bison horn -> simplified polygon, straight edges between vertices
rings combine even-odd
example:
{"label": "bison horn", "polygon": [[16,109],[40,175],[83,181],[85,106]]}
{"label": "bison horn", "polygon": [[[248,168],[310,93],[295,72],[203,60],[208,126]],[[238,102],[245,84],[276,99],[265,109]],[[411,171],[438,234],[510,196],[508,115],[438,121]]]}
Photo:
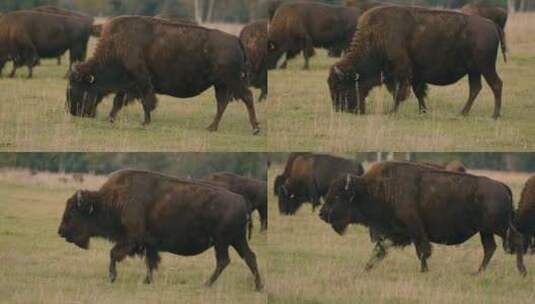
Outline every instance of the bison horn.
{"label": "bison horn", "polygon": [[339,66],[334,66],[334,69],[333,69],[336,75],[340,77],[344,77],[344,73],[337,67]]}
{"label": "bison horn", "polygon": [[77,207],[79,207],[79,209],[82,205],[82,194],[80,190],[78,190],[76,194],[77,198]]}
{"label": "bison horn", "polygon": [[347,174],[346,178],[346,182],[345,189],[346,191],[349,190],[349,187],[351,180],[350,174]]}
{"label": "bison horn", "polygon": [[93,75],[89,75],[88,78],[89,83],[92,84],[95,82],[95,77]]}

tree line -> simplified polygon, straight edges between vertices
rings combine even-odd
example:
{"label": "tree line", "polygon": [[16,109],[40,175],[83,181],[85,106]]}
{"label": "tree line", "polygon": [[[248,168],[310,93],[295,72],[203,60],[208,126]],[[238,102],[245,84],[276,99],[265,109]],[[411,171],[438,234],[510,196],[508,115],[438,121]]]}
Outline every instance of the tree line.
{"label": "tree line", "polygon": [[[255,19],[265,18],[267,14],[267,6],[271,0],[1,0],[0,5],[0,12],[6,12],[30,8],[41,5],[54,5],[68,9],[80,11],[95,16],[113,16],[129,14],[134,15],[146,15],[169,14],[209,22],[238,22],[243,23]],[[529,0],[375,0],[381,2],[435,6],[441,6],[451,8],[457,8],[467,3],[474,2],[483,2],[502,5],[518,11],[535,10],[535,1]],[[343,4],[344,0],[317,0],[332,4]]]}
{"label": "tree line", "polygon": [[0,168],[15,168],[28,169],[34,172],[40,171],[74,173],[89,173],[103,175],[118,170],[128,168],[154,171],[171,175],[198,178],[213,172],[226,171],[263,180],[267,178],[266,154],[260,153],[1,153],[0,158]]}

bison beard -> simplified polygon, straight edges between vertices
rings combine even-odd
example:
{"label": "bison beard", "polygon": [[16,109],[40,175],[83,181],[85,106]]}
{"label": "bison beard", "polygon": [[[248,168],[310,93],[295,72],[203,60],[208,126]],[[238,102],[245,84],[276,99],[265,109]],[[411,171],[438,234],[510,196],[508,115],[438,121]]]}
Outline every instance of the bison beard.
{"label": "bison beard", "polygon": [[256,116],[252,93],[247,87],[247,60],[244,48],[237,37],[222,32],[184,23],[176,23],[157,18],[133,16],[124,16],[115,18],[105,24],[102,30],[102,36],[92,58],[75,66],[75,73],[69,78],[68,101],[72,115],[94,117],[97,106],[106,95],[116,93],[109,119],[112,123],[121,108],[135,99],[141,99],[145,116],[143,125],[151,123],[151,113],[156,107],[157,101],[156,94],[163,94],[180,98],[188,98],[196,96],[213,86],[215,90],[217,103],[217,112],[213,121],[208,127],[208,131],[217,131],[222,117],[228,104],[233,100],[241,99],[245,104],[254,136],[261,131]]}
{"label": "bison beard", "polygon": [[249,247],[246,236],[249,221],[249,207],[243,197],[227,190],[204,183],[184,180],[145,171],[123,170],[112,174],[99,191],[77,191],[67,202],[58,232],[67,242],[76,244],[79,248],[88,249],[90,237],[99,237],[107,239],[115,244],[110,252],[109,277],[112,282],[117,278],[116,264],[128,256],[139,255],[145,257],[147,268],[145,283],[152,283],[152,275],[160,261],[159,251],[186,256],[198,255],[214,246],[216,254],[216,269],[207,282],[208,286],[212,285],[230,262],[228,250],[232,246],[244,260],[254,276],[256,290],[262,289],[263,284],[259,273],[254,252]]}
{"label": "bison beard", "polygon": [[524,246],[522,235],[517,232],[512,223],[513,207],[511,190],[505,185],[487,178],[461,173],[438,170],[430,166],[404,162],[383,162],[375,165],[361,177],[349,174],[339,178],[331,184],[325,203],[320,212],[320,218],[331,225],[337,233],[343,233],[347,224],[352,223],[361,224],[370,228],[370,233],[377,242],[373,255],[366,267],[368,271],[385,257],[388,247],[414,244],[421,267],[422,273],[428,270],[427,261],[432,251],[431,243],[450,245],[458,245],[468,240],[476,233],[480,233],[484,256],[477,273],[485,270],[496,249],[495,235],[502,237],[505,251],[517,253],[517,268],[521,275],[526,276],[526,269],[523,262]]}

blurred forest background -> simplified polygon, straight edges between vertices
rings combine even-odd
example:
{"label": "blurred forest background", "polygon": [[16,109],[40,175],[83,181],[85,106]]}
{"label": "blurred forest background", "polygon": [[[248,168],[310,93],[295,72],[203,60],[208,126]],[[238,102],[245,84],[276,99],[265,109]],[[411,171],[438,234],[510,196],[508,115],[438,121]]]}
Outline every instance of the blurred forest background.
{"label": "blurred forest background", "polygon": [[[0,0],[0,11],[4,12],[29,8],[44,4],[54,5],[73,10],[81,11],[94,16],[112,16],[129,14],[142,15],[171,14],[178,16],[194,18],[201,22],[227,22],[244,23],[256,19],[265,18],[267,14],[267,7],[272,0]],[[535,0],[529,0],[376,0],[380,2],[436,6],[441,6],[451,8],[458,8],[467,3],[474,2],[484,2],[506,6],[518,11],[535,10]],[[317,0],[325,3],[336,4],[343,4],[345,0]]]}
{"label": "blurred forest background", "polygon": [[[357,160],[362,162],[366,161],[373,162],[380,160],[402,160],[428,162],[444,165],[457,159],[467,166],[468,169],[509,171],[524,172],[535,172],[535,153],[497,153],[493,152],[461,153],[456,152],[448,153],[419,153],[414,153],[368,152],[369,153],[336,154],[338,156]],[[271,156],[272,163],[285,163],[288,157],[289,153],[276,153]]]}
{"label": "blurred forest background", "polygon": [[263,180],[267,180],[267,170],[266,161],[268,157],[265,153],[0,153],[0,168],[7,169],[27,169],[34,173],[41,171],[68,173],[88,173],[101,175],[125,168],[148,170],[176,176],[199,178],[209,173],[226,171]]}

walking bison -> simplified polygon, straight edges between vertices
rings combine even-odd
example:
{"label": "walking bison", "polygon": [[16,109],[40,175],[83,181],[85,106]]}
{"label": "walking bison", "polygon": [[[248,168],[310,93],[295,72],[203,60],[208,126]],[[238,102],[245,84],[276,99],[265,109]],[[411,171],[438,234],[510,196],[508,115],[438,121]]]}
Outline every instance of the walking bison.
{"label": "walking bison", "polygon": [[267,42],[268,20],[258,20],[260,21],[255,21],[245,26],[242,30],[239,37],[241,42],[244,46],[248,61],[249,73],[249,81],[252,86],[261,90],[261,93],[258,99],[260,101],[266,99],[268,92],[268,66]]}
{"label": "walking bison", "polygon": [[6,62],[12,59],[13,63],[13,69],[9,76],[14,77],[17,69],[22,66],[27,65],[29,72],[28,77],[31,78],[33,74],[33,67],[39,63],[40,58],[56,58],[69,50],[70,54],[70,62],[71,66],[75,61],[80,61],[85,59],[87,45],[91,32],[91,25],[85,20],[68,16],[36,11],[16,11],[5,15],[0,20],[0,74]]}
{"label": "walking bison", "polygon": [[344,111],[365,114],[365,101],[371,89],[384,83],[394,96],[394,105],[393,112],[397,111],[402,100],[407,98],[410,84],[418,100],[420,112],[426,112],[425,98],[428,84],[443,86],[453,84],[468,74],[470,91],[468,100],[462,111],[462,115],[467,115],[481,89],[481,75],[486,79],[494,94],[495,106],[492,118],[497,119],[500,115],[502,96],[502,82],[496,71],[496,63],[498,48],[501,43],[505,59],[505,46],[503,40],[503,31],[492,22],[484,18],[451,11],[435,10],[418,7],[390,6],[383,6],[368,10],[359,20],[358,29],[349,51],[343,59],[331,67],[328,80],[333,106],[336,111]]}
{"label": "walking bison", "polygon": [[358,162],[334,156],[320,154],[304,153],[291,153],[287,161],[286,167],[282,175],[277,176],[274,183],[275,191],[279,200],[278,204],[280,213],[286,215],[292,215],[296,213],[303,203],[308,202],[312,204],[313,210],[322,203],[320,201],[326,194],[332,181],[341,175],[349,173],[357,175],[361,175],[364,171],[362,165]]}
{"label": "walking bison", "polygon": [[336,6],[313,2],[292,2],[282,4],[276,11],[271,21],[268,33],[268,46],[270,61],[276,61],[285,53],[289,53],[290,57],[298,54],[303,51],[305,59],[304,69],[309,69],[309,59],[313,54],[314,47],[319,47],[329,49],[334,49],[334,53],[347,49],[355,32],[358,19],[361,13],[360,9],[349,7]]}
{"label": "walking bison", "polygon": [[94,54],[88,61],[75,65],[71,72],[67,94],[67,103],[70,113],[76,116],[95,117],[97,106],[107,94],[116,93],[109,119],[112,123],[121,107],[136,99],[141,99],[145,116],[144,125],[151,123],[151,113],[156,107],[157,101],[156,94],[163,94],[181,98],[195,97],[214,85],[217,102],[217,114],[207,130],[216,132],[222,116],[229,102],[235,99],[241,99],[246,105],[253,134],[258,134],[260,130],[256,115],[251,91],[247,87],[247,62],[244,48],[238,38],[220,31],[183,23],[176,23],[157,18],[134,16],[115,17],[103,26],[101,37]]}
{"label": "walking bison", "polygon": [[484,257],[478,272],[484,271],[496,249],[494,235],[500,236],[504,241],[504,249],[507,249],[506,243],[513,241],[513,246],[517,256],[517,269],[523,275],[527,274],[523,261],[522,237],[512,227],[513,208],[511,191],[506,185],[488,178],[436,169],[423,165],[401,162],[382,162],[373,166],[361,177],[350,174],[338,178],[331,184],[325,203],[320,212],[320,218],[331,225],[337,233],[342,234],[350,223],[361,224],[378,233],[383,238],[377,242],[371,258],[366,266],[366,270],[370,270],[386,256],[388,247],[414,245],[424,273],[428,270],[427,260],[431,255],[431,243],[447,245],[459,245],[479,232],[484,252]]}
{"label": "walking bison", "polygon": [[109,276],[112,283],[117,277],[116,264],[128,256],[140,255],[145,257],[147,269],[145,283],[151,283],[153,278],[153,270],[157,269],[160,259],[159,251],[168,252],[178,255],[189,256],[197,255],[212,247],[215,247],[217,267],[207,282],[211,286],[230,262],[228,249],[231,245],[245,261],[254,276],[256,289],[260,290],[262,286],[255,255],[249,247],[246,236],[249,217],[247,204],[242,196],[221,188],[202,183],[179,179],[150,172],[131,170],[123,170],[112,174],[103,186],[97,191],[78,191],[68,199],[58,233],[68,242],[74,244],[83,249],[88,249],[91,237],[106,238],[115,244],[110,252]]}
{"label": "walking bison", "polygon": [[231,191],[241,195],[250,203],[251,211],[252,212],[256,210],[259,214],[261,225],[261,231],[266,231],[268,226],[267,186],[266,182],[256,179],[242,176],[228,172],[216,172],[203,177],[203,179],[216,185],[221,186]]}

